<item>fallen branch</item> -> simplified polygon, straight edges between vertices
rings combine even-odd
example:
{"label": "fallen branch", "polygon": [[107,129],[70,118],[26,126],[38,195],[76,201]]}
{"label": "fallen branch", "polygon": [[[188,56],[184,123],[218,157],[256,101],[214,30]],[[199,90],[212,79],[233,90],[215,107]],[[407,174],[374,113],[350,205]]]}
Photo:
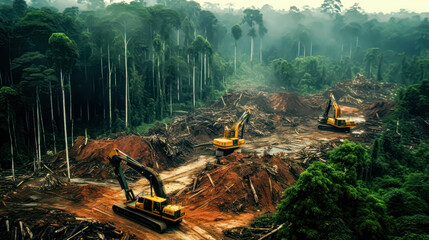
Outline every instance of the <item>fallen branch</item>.
{"label": "fallen branch", "polygon": [[266,239],[268,237],[280,230],[284,225],[284,223],[282,224],[278,227],[272,231],[268,233],[260,238],[258,239],[261,240]]}
{"label": "fallen branch", "polygon": [[44,167],[52,173],[54,174],[54,171],[53,171],[44,164],[43,165]]}
{"label": "fallen branch", "polygon": [[194,192],[197,184],[197,180],[199,179],[195,178],[194,179],[194,180],[192,192]]}
{"label": "fallen branch", "polygon": [[230,192],[230,188],[234,186],[234,183],[228,187],[225,185],[224,186],[226,190],[226,192]]}
{"label": "fallen branch", "polygon": [[213,187],[215,187],[215,185],[209,173],[205,174],[207,175]]}
{"label": "fallen branch", "polygon": [[87,226],[85,227],[73,235],[66,239],[67,240],[69,240],[73,238],[79,234],[81,233],[89,227]]}
{"label": "fallen branch", "polygon": [[202,188],[201,190],[194,194],[189,197],[189,199],[200,194],[202,192],[208,188],[206,187]]}
{"label": "fallen branch", "polygon": [[258,203],[259,201],[257,194],[252,182],[250,176],[249,178],[249,182],[252,192],[253,193],[255,202]]}

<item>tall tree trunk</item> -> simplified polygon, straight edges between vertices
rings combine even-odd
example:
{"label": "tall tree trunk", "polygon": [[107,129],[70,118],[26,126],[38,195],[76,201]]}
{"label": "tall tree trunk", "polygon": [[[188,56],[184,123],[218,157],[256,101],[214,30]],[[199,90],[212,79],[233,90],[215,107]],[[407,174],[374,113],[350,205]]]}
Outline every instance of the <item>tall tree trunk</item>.
{"label": "tall tree trunk", "polygon": [[[43,112],[42,107],[40,101],[40,97],[38,100],[40,116],[41,127],[43,139],[44,147],[46,150],[46,141],[45,132],[43,116]],[[14,129],[14,123],[13,125],[13,131]],[[16,148],[17,150],[17,146],[15,143]]]}
{"label": "tall tree trunk", "polygon": [[53,107],[52,90],[52,84],[50,80],[49,82],[50,99],[51,113],[51,120],[52,128],[53,138],[54,150],[54,154],[58,153],[57,152],[56,145],[56,140],[55,121],[53,111]]}
{"label": "tall tree trunk", "polygon": [[65,145],[65,149],[67,166],[67,172],[68,180],[70,183],[70,175],[69,156],[68,151],[67,132],[66,116],[65,97],[64,82],[63,78],[62,69],[60,69],[60,78],[62,94],[63,113],[64,132]]}
{"label": "tall tree trunk", "polygon": [[207,83],[207,55],[208,54],[204,53],[204,85],[208,84]]}
{"label": "tall tree trunk", "polygon": [[[69,120],[71,121],[71,125],[73,122],[72,105],[72,96],[71,79],[70,74],[68,74],[69,84],[69,99],[70,103],[69,104],[70,108],[70,112],[69,115],[70,113]],[[71,143],[72,148],[73,146],[73,142],[74,144],[73,137],[73,127],[71,127],[71,137],[72,135]]]}
{"label": "tall tree trunk", "polygon": [[108,42],[108,78],[109,98],[109,128],[111,132],[112,124],[112,112],[111,95],[111,83],[112,69],[110,63],[110,45]]}
{"label": "tall tree trunk", "polygon": [[237,42],[235,42],[234,51],[234,74],[236,74],[237,62]]}
{"label": "tall tree trunk", "polygon": [[[35,111],[35,107],[36,106],[32,107],[33,123],[33,127],[34,139],[35,153],[36,161],[38,164],[39,160],[38,148],[37,139],[37,135],[36,124]],[[36,168],[39,170],[39,167]]]}
{"label": "tall tree trunk", "polygon": [[193,70],[193,79],[192,77],[193,81],[192,83],[193,85],[193,106],[195,109],[196,104],[195,99],[195,78],[196,66],[195,61],[194,59]]}
{"label": "tall tree trunk", "polygon": [[251,45],[250,60],[251,64],[253,61],[253,53],[254,39],[255,38],[251,37]]}
{"label": "tall tree trunk", "polygon": [[128,77],[127,60],[127,44],[128,44],[126,31],[125,29],[124,37],[125,61],[125,127],[128,128]]}
{"label": "tall tree trunk", "polygon": [[157,67],[158,75],[157,79],[158,95],[158,102],[160,109],[160,119],[163,119],[163,111],[164,106],[163,99],[163,95],[162,90],[163,92],[161,81],[160,64],[159,56],[158,55],[157,62]]}
{"label": "tall tree trunk", "polygon": [[313,47],[312,42],[311,40],[310,51],[310,56],[312,56],[312,51]]}
{"label": "tall tree trunk", "polygon": [[11,130],[10,123],[10,119],[9,102],[8,105],[8,114],[7,118],[8,124],[9,137],[10,141],[11,154],[12,174],[12,178],[14,182],[15,180],[15,174],[14,157],[14,153],[13,142]]}
{"label": "tall tree trunk", "polygon": [[38,167],[40,170],[41,166],[41,150],[40,137],[41,139],[40,132],[40,126],[39,103],[38,104],[39,92],[38,87],[36,87],[36,104],[37,128],[37,135],[38,155]]}
{"label": "tall tree trunk", "polygon": [[204,54],[200,53],[200,92],[199,90],[200,94],[200,99],[202,99],[202,92],[203,76],[203,55]]}
{"label": "tall tree trunk", "polygon": [[297,57],[301,56],[300,55],[300,39],[298,42],[298,50]]}
{"label": "tall tree trunk", "polygon": [[304,52],[303,55],[304,59],[306,56],[306,47],[304,43],[303,48]]}

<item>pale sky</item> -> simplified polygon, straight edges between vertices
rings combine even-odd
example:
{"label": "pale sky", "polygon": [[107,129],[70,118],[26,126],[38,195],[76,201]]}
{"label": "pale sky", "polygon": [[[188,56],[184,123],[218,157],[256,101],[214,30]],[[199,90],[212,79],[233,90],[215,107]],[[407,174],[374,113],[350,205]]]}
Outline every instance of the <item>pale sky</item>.
{"label": "pale sky", "polygon": [[[357,2],[365,12],[370,13],[379,12],[388,13],[393,12],[397,12],[401,9],[405,9],[410,11],[419,13],[424,12],[429,12],[429,0],[342,0],[343,8],[347,9],[355,3]],[[289,6],[297,6],[300,10],[303,6],[308,5],[312,8],[319,7],[323,2],[323,0],[193,0],[199,3],[203,6],[205,2],[216,3],[220,4],[220,8],[228,8],[227,5],[228,3],[232,3],[234,9],[247,8],[253,6],[260,9],[263,5],[268,4],[272,6],[276,9],[282,9],[289,10]]]}

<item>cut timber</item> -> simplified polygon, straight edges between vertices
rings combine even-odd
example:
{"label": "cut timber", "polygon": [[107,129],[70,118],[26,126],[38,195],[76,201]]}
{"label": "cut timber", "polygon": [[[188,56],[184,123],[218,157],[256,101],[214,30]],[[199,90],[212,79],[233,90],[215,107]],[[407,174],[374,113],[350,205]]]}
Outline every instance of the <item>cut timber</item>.
{"label": "cut timber", "polygon": [[278,227],[272,231],[268,233],[260,238],[258,239],[261,240],[265,239],[267,238],[281,229],[284,225],[284,223],[282,224]]}
{"label": "cut timber", "polygon": [[197,183],[198,180],[195,176],[194,180],[192,192],[195,192],[195,190]]}
{"label": "cut timber", "polygon": [[195,196],[196,196],[208,188],[206,187],[205,187],[196,193],[190,196],[189,198],[191,198]]}
{"label": "cut timber", "polygon": [[73,235],[66,239],[67,240],[69,240],[73,238],[88,228],[88,226],[85,227]]}
{"label": "cut timber", "polygon": [[44,167],[52,173],[54,174],[54,172],[44,164],[43,165]]}
{"label": "cut timber", "polygon": [[270,196],[272,196],[272,185],[270,177],[268,175],[270,189]]}
{"label": "cut timber", "polygon": [[215,187],[215,185],[209,173],[207,173],[207,175],[213,187]]}
{"label": "cut timber", "polygon": [[232,185],[228,186],[224,185],[224,186],[226,190],[226,192],[231,192],[230,188],[234,186],[234,182]]}
{"label": "cut timber", "polygon": [[224,106],[226,106],[225,102],[223,98],[223,96],[221,96],[222,101]]}
{"label": "cut timber", "polygon": [[249,178],[249,182],[252,192],[253,193],[255,202],[258,203],[259,201],[257,194],[252,182],[250,176]]}
{"label": "cut timber", "polygon": [[294,129],[297,135],[300,135],[298,131],[295,129]]}
{"label": "cut timber", "polygon": [[24,232],[23,222],[21,221],[19,221],[19,223],[21,234],[23,240],[26,234],[25,230]]}
{"label": "cut timber", "polygon": [[26,226],[26,229],[29,235],[29,238],[32,239],[33,238],[33,234],[29,228],[30,227]]}

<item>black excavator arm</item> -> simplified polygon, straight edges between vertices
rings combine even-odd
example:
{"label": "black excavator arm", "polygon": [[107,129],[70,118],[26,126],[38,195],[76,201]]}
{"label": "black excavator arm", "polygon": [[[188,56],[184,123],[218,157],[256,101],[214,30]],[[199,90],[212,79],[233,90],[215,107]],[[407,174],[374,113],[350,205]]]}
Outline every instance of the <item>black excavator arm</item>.
{"label": "black excavator arm", "polygon": [[156,196],[163,198],[166,198],[165,190],[162,182],[158,173],[154,170],[140,163],[124,153],[118,149],[113,149],[109,154],[108,158],[111,164],[114,168],[115,173],[120,184],[126,196],[127,201],[132,201],[136,200],[135,196],[132,190],[128,186],[127,182],[124,176],[122,168],[120,163],[123,162],[136,171],[144,177],[149,181],[151,186],[151,190],[154,189]]}
{"label": "black excavator arm", "polygon": [[327,103],[324,114],[323,115],[321,122],[326,123],[328,118],[329,112],[332,106],[334,107],[334,118],[340,118],[342,114],[340,106],[337,104],[334,96],[331,92],[330,94],[330,97]]}
{"label": "black excavator arm", "polygon": [[[234,138],[232,137],[238,138],[239,131],[241,133],[240,136],[241,134],[240,138],[243,138],[244,136],[244,128],[246,123],[248,123],[251,113],[249,109],[247,109],[242,115],[236,123],[235,122],[231,128],[232,129],[226,129],[224,136],[225,137],[230,138]],[[232,132],[234,133],[233,136],[226,136],[229,135],[233,135],[230,133]],[[241,127],[241,132],[240,130]]]}

